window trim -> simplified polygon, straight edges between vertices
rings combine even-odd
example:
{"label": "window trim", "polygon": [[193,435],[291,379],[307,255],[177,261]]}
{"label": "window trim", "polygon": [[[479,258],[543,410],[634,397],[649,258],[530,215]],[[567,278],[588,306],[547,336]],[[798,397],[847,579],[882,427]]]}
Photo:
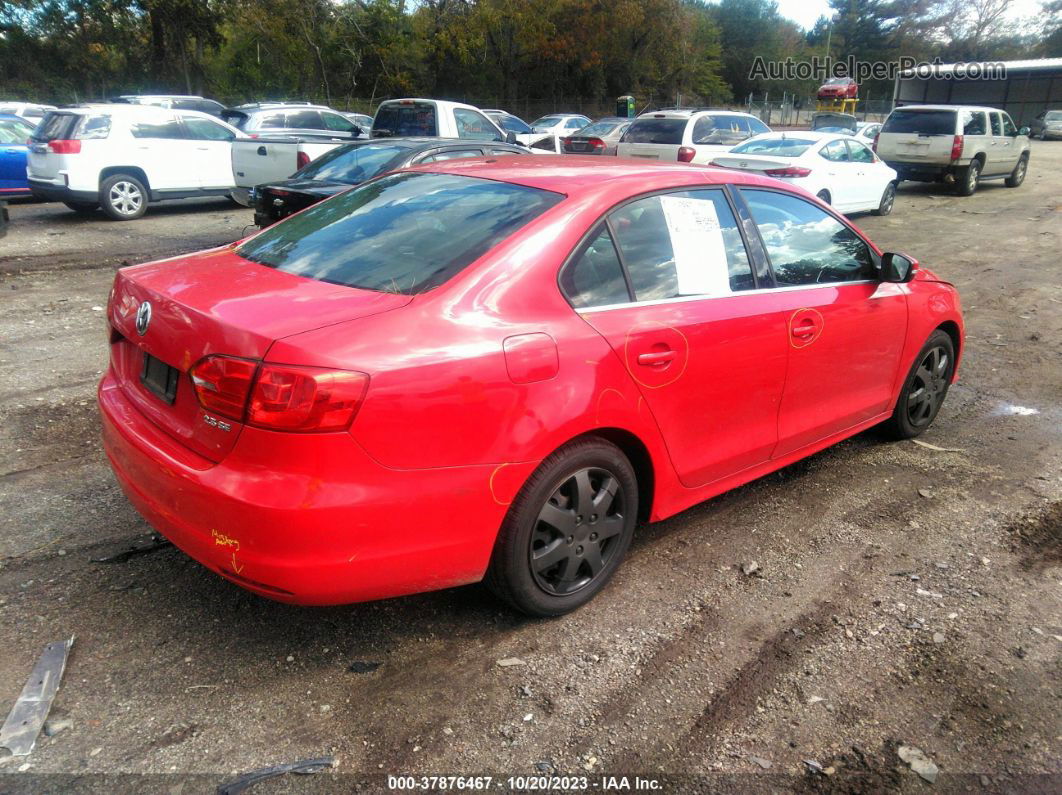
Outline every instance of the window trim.
{"label": "window trim", "polygon": [[[761,291],[758,268],[745,230],[742,216],[730,189],[736,187],[729,183],[677,186],[655,190],[629,197],[611,206],[603,212],[580,238],[556,271],[555,282],[562,297],[575,312],[582,313],[598,310],[602,307],[575,307],[561,285],[561,277],[564,271],[573,264],[587,243],[602,224],[606,225],[626,280],[629,302],[623,304],[607,305],[610,309],[614,308],[645,305],[676,301],[724,299]],[[631,278],[625,260],[616,240],[616,235],[609,218],[611,214],[630,203],[657,196],[689,192],[698,190],[721,190],[733,215],[748,258],[754,285],[752,289],[733,292],[728,295],[699,295],[641,301],[636,300]],[[766,251],[761,240],[756,239],[765,258]],[[773,271],[769,271],[772,287],[774,283]],[[751,214],[744,209],[751,222]]]}
{"label": "window trim", "polygon": [[[881,257],[874,244],[830,206],[827,206],[826,213],[847,228],[866,245],[873,264],[878,273],[878,278],[873,280],[861,280],[846,282],[833,282],[811,285],[792,285],[778,286],[778,282],[768,250],[750,209],[749,214],[770,269],[772,280],[776,286],[772,290],[779,290],[792,288],[811,289],[817,289],[823,287],[833,287],[866,283],[881,283]],[[773,187],[753,185],[738,186],[733,186],[745,202],[742,191],[744,187],[751,190],[776,193],[798,199],[821,211],[823,208],[794,193]]]}

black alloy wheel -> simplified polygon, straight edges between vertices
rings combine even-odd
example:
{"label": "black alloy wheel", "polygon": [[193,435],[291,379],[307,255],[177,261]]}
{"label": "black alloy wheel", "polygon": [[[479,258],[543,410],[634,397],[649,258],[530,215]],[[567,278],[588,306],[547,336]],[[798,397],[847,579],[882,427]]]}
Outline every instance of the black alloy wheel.
{"label": "black alloy wheel", "polygon": [[918,436],[928,428],[936,417],[946,397],[955,367],[955,353],[954,344],[950,336],[942,330],[938,329],[932,333],[916,358],[900,392],[892,417],[883,424],[883,428],[892,438],[906,439]]}

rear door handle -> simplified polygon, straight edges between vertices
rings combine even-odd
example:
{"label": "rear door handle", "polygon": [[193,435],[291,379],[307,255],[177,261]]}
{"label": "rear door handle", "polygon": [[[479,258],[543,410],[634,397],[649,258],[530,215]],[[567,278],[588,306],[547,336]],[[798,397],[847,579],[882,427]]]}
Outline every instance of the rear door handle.
{"label": "rear door handle", "polygon": [[672,361],[676,358],[677,352],[673,350],[662,351],[638,354],[637,359],[638,364],[645,366],[658,366],[666,364]]}

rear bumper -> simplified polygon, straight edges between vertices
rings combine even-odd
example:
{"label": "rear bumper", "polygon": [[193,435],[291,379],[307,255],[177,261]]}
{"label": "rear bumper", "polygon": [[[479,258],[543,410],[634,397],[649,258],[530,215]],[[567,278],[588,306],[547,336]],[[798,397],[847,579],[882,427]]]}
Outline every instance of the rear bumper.
{"label": "rear bumper", "polygon": [[897,173],[897,178],[901,180],[920,181],[938,181],[949,175],[955,175],[960,166],[950,163],[946,165],[899,161],[883,158],[884,162]]}
{"label": "rear bumper", "polygon": [[105,450],[117,479],[132,504],[148,522],[183,551],[217,573],[258,594],[280,601],[310,605],[338,604],[371,600],[471,583],[483,577],[506,506],[492,492],[493,465],[424,470],[391,470],[373,461],[348,433],[292,434],[244,428],[232,452],[219,464],[200,457],[157,428],[129,402],[109,370],[98,387]]}
{"label": "rear bumper", "polygon": [[92,202],[97,202],[99,198],[98,192],[94,191],[73,190],[63,182],[56,182],[34,179],[28,179],[30,190],[35,197],[49,201]]}

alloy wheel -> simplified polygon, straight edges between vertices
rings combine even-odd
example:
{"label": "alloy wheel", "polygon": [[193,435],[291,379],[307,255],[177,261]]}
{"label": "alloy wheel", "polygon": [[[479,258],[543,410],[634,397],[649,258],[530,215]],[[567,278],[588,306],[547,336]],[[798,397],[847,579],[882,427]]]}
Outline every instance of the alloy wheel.
{"label": "alloy wheel", "polygon": [[561,596],[571,594],[589,585],[605,568],[619,547],[619,540],[624,527],[625,494],[618,478],[604,468],[582,468],[563,480],[542,507],[531,535],[529,561],[532,575],[537,585],[549,594]]}
{"label": "alloy wheel", "polygon": [[123,215],[133,215],[138,212],[143,202],[143,194],[137,185],[127,181],[118,181],[111,186],[108,196],[111,206],[119,213]]}
{"label": "alloy wheel", "polygon": [[926,352],[916,371],[907,399],[907,417],[912,426],[921,427],[931,422],[940,406],[947,391],[947,381],[950,368],[949,354],[943,346],[935,346]]}

